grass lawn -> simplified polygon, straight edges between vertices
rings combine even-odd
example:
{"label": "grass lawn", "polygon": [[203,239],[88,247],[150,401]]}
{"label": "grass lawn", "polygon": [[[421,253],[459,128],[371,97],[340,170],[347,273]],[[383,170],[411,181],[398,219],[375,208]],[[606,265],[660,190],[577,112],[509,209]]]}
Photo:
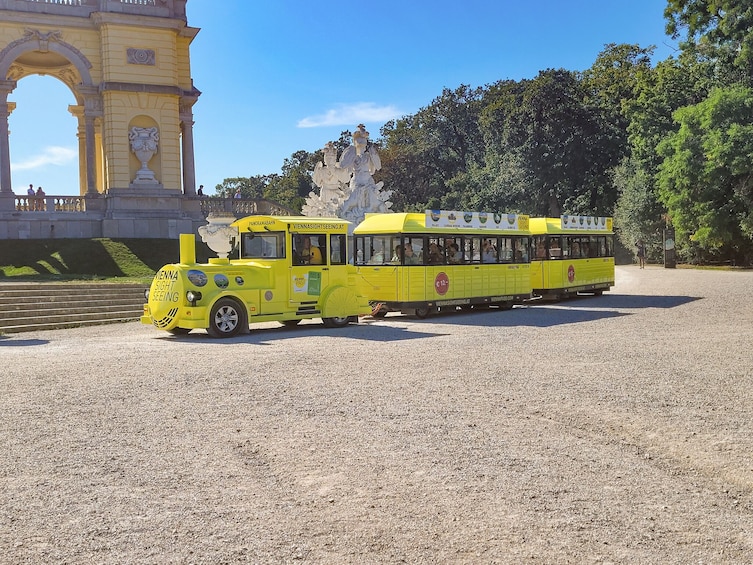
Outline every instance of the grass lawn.
{"label": "grass lawn", "polygon": [[[150,282],[157,270],[165,264],[179,262],[179,241],[171,239],[117,239],[98,238],[94,239],[22,240],[4,240],[0,253],[0,281],[56,281],[79,280],[109,280],[141,282]],[[206,261],[210,254],[214,256],[204,243],[197,242],[196,248],[198,261]]]}

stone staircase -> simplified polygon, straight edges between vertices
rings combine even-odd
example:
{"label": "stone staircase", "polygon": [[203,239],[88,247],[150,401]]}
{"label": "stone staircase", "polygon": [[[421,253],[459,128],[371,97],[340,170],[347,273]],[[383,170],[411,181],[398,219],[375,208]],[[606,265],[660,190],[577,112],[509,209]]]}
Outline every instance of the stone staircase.
{"label": "stone staircase", "polygon": [[97,283],[0,283],[0,334],[96,325],[137,320],[143,312],[144,290],[149,286],[145,284]]}

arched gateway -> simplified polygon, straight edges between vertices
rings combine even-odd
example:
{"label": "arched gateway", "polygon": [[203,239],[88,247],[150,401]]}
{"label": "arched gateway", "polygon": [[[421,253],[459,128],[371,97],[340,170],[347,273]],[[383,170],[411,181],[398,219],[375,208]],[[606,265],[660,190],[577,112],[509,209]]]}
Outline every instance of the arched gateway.
{"label": "arched gateway", "polygon": [[[19,210],[19,201],[13,197],[11,173],[8,117],[17,104],[11,98],[18,81],[29,75],[50,75],[65,83],[75,96],[76,104],[68,107],[78,121],[81,211],[101,214],[101,229],[87,228],[82,236],[139,237],[176,237],[180,226],[174,222],[147,235],[137,226],[147,213],[165,219],[195,221],[201,217],[195,189],[193,134],[193,106],[201,93],[194,87],[190,72],[189,46],[199,30],[186,25],[186,0],[0,0],[0,185],[0,211]],[[14,233],[0,233],[0,238],[14,238]],[[27,233],[26,237],[36,238],[37,233]]]}

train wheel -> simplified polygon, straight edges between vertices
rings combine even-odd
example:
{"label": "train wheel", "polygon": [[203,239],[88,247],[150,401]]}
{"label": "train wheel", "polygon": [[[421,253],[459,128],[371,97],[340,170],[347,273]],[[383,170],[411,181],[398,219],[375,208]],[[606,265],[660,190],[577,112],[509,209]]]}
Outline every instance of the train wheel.
{"label": "train wheel", "polygon": [[232,337],[238,334],[244,321],[244,314],[239,310],[238,305],[235,301],[224,297],[216,302],[211,311],[209,323],[207,330],[210,336],[217,338],[223,338]]}
{"label": "train wheel", "polygon": [[415,316],[420,319],[424,319],[428,317],[431,312],[430,308],[426,307],[422,307],[420,308],[416,308],[415,311]]}
{"label": "train wheel", "polygon": [[345,316],[346,317],[337,317],[323,318],[323,322],[325,327],[330,328],[339,328],[347,326],[349,323],[349,317]]}

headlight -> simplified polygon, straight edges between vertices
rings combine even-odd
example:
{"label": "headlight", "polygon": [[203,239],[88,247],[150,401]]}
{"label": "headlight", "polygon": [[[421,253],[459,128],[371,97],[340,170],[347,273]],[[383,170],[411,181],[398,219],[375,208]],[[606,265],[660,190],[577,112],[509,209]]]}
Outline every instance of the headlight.
{"label": "headlight", "polygon": [[187,301],[194,305],[197,301],[201,300],[202,296],[201,292],[192,290],[190,290],[186,292],[186,297]]}

